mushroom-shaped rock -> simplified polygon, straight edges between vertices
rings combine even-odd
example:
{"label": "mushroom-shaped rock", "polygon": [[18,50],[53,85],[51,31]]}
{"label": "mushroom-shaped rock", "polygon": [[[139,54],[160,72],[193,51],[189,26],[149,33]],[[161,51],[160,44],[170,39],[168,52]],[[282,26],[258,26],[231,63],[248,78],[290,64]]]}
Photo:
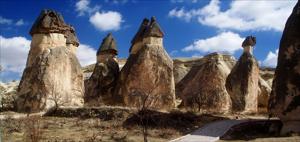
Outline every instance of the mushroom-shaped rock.
{"label": "mushroom-shaped rock", "polygon": [[[256,112],[257,110],[258,103],[259,83],[258,85],[259,79],[259,68],[258,63],[252,54],[252,45],[255,45],[255,38],[251,36],[250,36],[245,39],[245,40],[242,45],[244,46],[244,52],[241,56],[236,64],[230,73],[227,78],[226,85],[227,90],[230,96],[231,96],[232,104],[232,110],[236,112]],[[249,49],[251,50],[246,50]]]}
{"label": "mushroom-shaped rock", "polygon": [[[162,36],[157,36],[155,31],[161,31],[156,21],[153,19],[150,23],[145,20],[142,23],[141,27],[136,35],[138,35],[133,39],[141,39],[141,41],[133,42],[131,53],[126,63],[122,69],[120,75],[118,83],[116,88],[115,95],[116,99],[121,98],[121,103],[127,106],[140,107],[144,104],[147,104],[148,107],[158,109],[167,110],[175,107],[175,89],[173,71],[173,62],[165,50],[163,46],[162,40]],[[148,32],[147,36],[144,35]]]}
{"label": "mushroom-shaped rock", "polygon": [[84,99],[85,103],[85,106],[94,106],[107,105],[114,104],[115,101],[113,97],[113,92],[115,88],[118,79],[119,73],[119,68],[117,60],[116,61],[117,49],[116,44],[114,39],[111,33],[109,33],[103,40],[98,50],[97,55],[97,62],[95,66],[94,70],[91,76],[85,83],[85,95]]}
{"label": "mushroom-shaped rock", "polygon": [[43,9],[45,10],[42,10],[38,18],[37,18],[30,31],[30,35],[33,36],[34,34],[38,34],[55,33],[65,33],[65,32],[68,28],[68,27],[65,23],[63,18],[61,14],[55,11],[51,10]]}
{"label": "mushroom-shaped rock", "polygon": [[227,92],[225,87],[226,79],[231,70],[235,64],[235,60],[232,56],[228,55],[224,55],[217,53],[212,53],[207,55],[201,59],[201,64],[193,66],[187,74],[180,82],[176,84],[176,95],[182,99],[181,107],[189,108],[208,113],[225,113],[230,112],[231,106],[231,102],[230,97]]}
{"label": "mushroom-shaped rock", "polygon": [[[35,112],[44,110],[52,107],[69,106],[83,106],[83,76],[79,62],[74,53],[68,49],[67,45],[66,33],[69,32],[74,33],[75,31],[65,24],[61,15],[55,11],[49,10],[43,10],[32,27],[30,33],[32,36],[31,46],[28,57],[26,66],[21,79],[17,92],[16,107],[17,111]],[[75,44],[79,43],[73,42],[71,45]],[[74,35],[73,40],[77,37]]]}
{"label": "mushroom-shaped rock", "polygon": [[79,41],[76,35],[74,27],[71,26],[71,25],[67,25],[69,26],[68,30],[66,30],[65,34],[66,40],[66,44],[67,48],[69,48],[72,53],[75,54],[76,54],[77,47],[79,46]]}
{"label": "mushroom-shaped rock", "polygon": [[278,56],[278,63],[276,68],[275,73],[269,104],[269,109],[270,113],[274,115],[279,117],[283,123],[283,127],[280,133],[285,134],[291,132],[300,133],[300,71],[300,5],[299,1],[298,1],[286,23],[280,43],[279,51]]}
{"label": "mushroom-shaped rock", "polygon": [[103,40],[97,52],[97,57],[100,53],[101,54],[111,53],[115,55],[119,54],[117,52],[117,46],[115,40],[110,32]]}

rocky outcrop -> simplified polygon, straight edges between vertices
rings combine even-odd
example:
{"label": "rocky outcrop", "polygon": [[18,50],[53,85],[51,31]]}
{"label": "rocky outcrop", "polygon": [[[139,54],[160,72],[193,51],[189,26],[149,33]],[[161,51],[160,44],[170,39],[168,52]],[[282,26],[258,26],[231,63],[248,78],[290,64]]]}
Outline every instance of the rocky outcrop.
{"label": "rocky outcrop", "polygon": [[258,101],[258,107],[259,111],[264,112],[266,112],[268,105],[268,103],[271,91],[271,87],[270,86],[263,78],[259,77],[259,83],[258,81],[259,88],[258,99],[257,97]]}
{"label": "rocky outcrop", "polygon": [[230,97],[227,92],[225,87],[226,79],[231,70],[235,63],[234,57],[228,55],[224,55],[216,53],[212,53],[202,58],[202,64],[194,66],[192,68],[188,73],[176,86],[176,95],[183,100],[181,106],[189,108],[192,108],[211,113],[223,113],[230,112],[231,106],[231,102]]}
{"label": "rocky outcrop", "polygon": [[14,104],[17,97],[16,95],[17,93],[17,89],[19,82],[20,81],[14,81],[6,83],[0,82],[0,111],[13,110],[14,108]]}
{"label": "rocky outcrop", "polygon": [[116,91],[115,100],[121,100],[122,103],[127,106],[142,107],[143,104],[150,108],[154,108],[162,110],[167,110],[175,107],[175,89],[173,73],[173,64],[172,60],[169,56],[165,50],[163,46],[163,37],[164,35],[154,17],[152,17],[150,23],[148,19],[144,19],[139,30],[135,36],[132,41],[132,45],[130,49],[130,55],[121,71]]}
{"label": "rocky outcrop", "polygon": [[261,68],[260,71],[260,75],[262,78],[263,79],[267,82],[270,87],[272,86],[274,76],[275,70],[274,68]]}
{"label": "rocky outcrop", "polygon": [[245,39],[245,40],[242,45],[244,49],[244,53],[243,53],[234,67],[228,76],[226,83],[226,88],[231,98],[232,102],[232,111],[237,112],[256,112],[257,110],[258,103],[259,83],[258,85],[259,79],[259,68],[258,63],[252,54],[253,46],[254,46],[256,42],[255,37],[249,36]]}
{"label": "rocky outcrop", "polygon": [[269,109],[270,113],[274,115],[279,117],[283,123],[283,127],[281,131],[284,134],[290,132],[300,132],[300,70],[300,5],[299,1],[298,1],[286,23],[280,43],[278,58],[278,62],[273,83],[271,96],[270,101]]}
{"label": "rocky outcrop", "polygon": [[117,53],[117,49],[115,41],[111,34],[108,34],[103,40],[98,50],[97,55],[97,62],[95,66],[94,70],[90,78],[86,81],[85,86],[85,96],[84,98],[86,107],[87,106],[96,106],[114,104],[113,96],[113,92],[115,88],[118,79],[119,73],[119,68],[118,63],[116,57]]}
{"label": "rocky outcrop", "polygon": [[71,41],[78,38],[69,36],[76,36],[73,28],[65,24],[61,15],[55,11],[49,10],[43,10],[35,22],[30,31],[32,38],[31,46],[28,57],[26,66],[19,86],[17,92],[16,109],[19,111],[34,112],[43,110],[51,107],[68,106],[83,106],[83,94],[84,90],[83,81],[83,76],[79,62],[74,53],[78,45],[78,40]]}

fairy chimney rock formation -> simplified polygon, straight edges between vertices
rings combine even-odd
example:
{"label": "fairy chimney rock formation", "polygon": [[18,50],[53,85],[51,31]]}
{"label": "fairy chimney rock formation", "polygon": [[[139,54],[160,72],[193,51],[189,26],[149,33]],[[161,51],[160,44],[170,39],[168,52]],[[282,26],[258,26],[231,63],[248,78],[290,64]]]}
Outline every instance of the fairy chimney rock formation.
{"label": "fairy chimney rock formation", "polygon": [[66,45],[69,50],[74,54],[76,54],[77,47],[79,46],[79,41],[76,35],[74,27],[73,27],[70,25],[68,25],[69,27],[68,31],[67,29],[65,33],[66,39]]}
{"label": "fairy chimney rock formation", "polygon": [[173,62],[165,50],[163,46],[163,38],[164,34],[161,29],[159,25],[154,17],[152,17],[150,22],[148,19],[144,19],[138,31],[134,37],[132,41],[132,45],[130,49],[130,55],[126,63],[121,71],[120,76],[116,90],[115,94],[116,100],[120,98],[123,105],[136,107],[140,107],[146,104],[149,108],[153,108],[163,110],[168,110],[175,107],[175,89],[173,71]]}
{"label": "fairy chimney rock formation", "polygon": [[244,48],[244,52],[249,53],[252,55],[253,55],[253,47],[256,43],[256,38],[252,36],[249,36],[243,41],[242,46]]}
{"label": "fairy chimney rock formation", "polygon": [[300,131],[300,85],[300,5],[299,1],[298,1],[286,23],[280,43],[280,46],[278,56],[278,62],[277,67],[275,71],[275,77],[273,82],[272,91],[270,98],[269,105],[269,109],[270,113],[280,118],[283,123],[283,127],[281,131],[282,134],[286,134],[290,132],[299,133]]}
{"label": "fairy chimney rock formation", "polygon": [[191,69],[187,74],[180,82],[176,84],[176,95],[182,99],[181,107],[191,108],[200,111],[208,113],[225,113],[230,112],[231,106],[231,102],[230,97],[227,92],[225,87],[226,79],[228,75],[233,67],[235,63],[235,59],[229,55],[225,55],[217,53],[212,53],[205,56],[202,60],[200,65],[194,65]]}
{"label": "fairy chimney rock formation", "polygon": [[[75,47],[72,52],[67,46],[67,40],[70,36],[68,32],[74,33],[72,39],[77,39],[73,28],[67,25],[60,14],[52,10],[43,10],[35,22],[30,31],[32,38],[31,46],[28,57],[26,67],[25,69],[17,91],[16,107],[17,111],[35,112],[51,108],[51,107],[70,106],[83,106],[83,94],[84,90],[83,81],[83,76],[79,62],[74,53],[77,51]],[[70,42],[71,45],[78,46],[78,41],[76,42]]]}
{"label": "fairy chimney rock formation", "polygon": [[244,52],[241,56],[229,75],[228,76],[226,83],[226,87],[228,92],[231,97],[232,103],[232,111],[237,112],[243,112],[248,113],[257,111],[258,102],[259,84],[259,68],[258,63],[252,54],[252,48],[256,43],[256,39],[252,36],[248,36],[242,44],[243,48],[244,48]]}
{"label": "fairy chimney rock formation", "polygon": [[97,62],[95,66],[94,70],[90,78],[86,81],[85,86],[85,96],[84,98],[85,102],[85,106],[94,106],[107,105],[114,104],[113,93],[114,90],[116,85],[119,74],[119,68],[118,63],[116,58],[117,54],[117,48],[115,40],[110,32],[103,40],[97,52]]}

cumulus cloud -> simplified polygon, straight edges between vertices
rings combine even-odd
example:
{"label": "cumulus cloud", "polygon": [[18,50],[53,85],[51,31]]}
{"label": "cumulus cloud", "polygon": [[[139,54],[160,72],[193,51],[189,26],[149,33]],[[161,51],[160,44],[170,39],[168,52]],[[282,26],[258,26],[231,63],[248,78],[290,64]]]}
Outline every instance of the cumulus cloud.
{"label": "cumulus cloud", "polygon": [[25,24],[26,23],[22,20],[24,19],[21,19],[17,21],[15,25],[17,26],[21,26]]}
{"label": "cumulus cloud", "polygon": [[120,26],[123,21],[122,19],[122,15],[118,12],[113,11],[110,11],[106,12],[97,12],[93,15],[91,16],[89,20],[93,25],[96,28],[101,31],[106,31],[115,30],[115,31],[120,29]]}
{"label": "cumulus cloud", "polygon": [[181,50],[188,52],[186,51],[197,51],[203,53],[219,52],[228,53],[233,53],[238,50],[242,49],[241,44],[243,42],[244,38],[239,36],[239,34],[231,32],[224,32],[212,37],[205,39],[200,39],[193,42],[192,44],[188,46]]}
{"label": "cumulus cloud", "polygon": [[269,52],[266,58],[263,60],[262,65],[265,66],[272,67],[276,67],[277,63],[278,53],[278,48],[275,52],[269,51]]}
{"label": "cumulus cloud", "polygon": [[266,0],[254,1],[232,1],[228,9],[221,11],[220,0],[211,0],[209,4],[201,8],[197,9],[185,10],[185,8],[175,8],[170,11],[169,14],[170,17],[176,17],[184,20],[188,22],[192,19],[196,19],[200,24],[215,27],[221,29],[227,29],[241,31],[253,30],[260,31],[271,30],[278,31],[282,31],[286,20],[290,14],[293,8],[297,1],[296,0],[282,1],[270,2]]}
{"label": "cumulus cloud", "polygon": [[80,0],[75,4],[76,10],[78,13],[79,11],[78,15],[81,16],[85,15],[86,14],[90,14],[99,10],[100,7],[97,5],[95,7],[91,7],[89,6],[90,2],[89,0]]}
{"label": "cumulus cloud", "polygon": [[8,24],[8,25],[12,23],[13,21],[10,19],[5,18],[1,16],[0,17],[0,24]]}
{"label": "cumulus cloud", "polygon": [[[0,35],[0,48],[1,46],[0,53],[0,63],[3,71],[7,72],[22,73],[24,69],[26,64],[27,58],[29,52],[30,46],[31,41],[27,39],[24,37],[15,37],[7,38]],[[77,54],[76,55],[80,62],[82,66],[85,66],[96,62],[96,50],[90,46],[85,44],[81,44],[77,50]]]}
{"label": "cumulus cloud", "polygon": [[96,62],[96,50],[89,45],[84,44],[80,44],[77,50],[77,54],[76,52],[77,58],[78,58],[81,65],[82,66],[86,66],[92,64]]}
{"label": "cumulus cloud", "polygon": [[19,73],[23,73],[22,72],[25,67],[26,62],[28,53],[30,48],[30,40],[29,40],[24,37],[15,37],[7,38],[0,35],[0,44],[1,50],[0,55],[0,63],[4,71]]}

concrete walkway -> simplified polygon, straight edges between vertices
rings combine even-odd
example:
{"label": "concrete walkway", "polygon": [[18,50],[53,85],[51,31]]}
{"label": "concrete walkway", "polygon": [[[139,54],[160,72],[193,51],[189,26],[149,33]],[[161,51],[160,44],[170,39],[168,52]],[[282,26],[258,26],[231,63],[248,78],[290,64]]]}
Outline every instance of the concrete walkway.
{"label": "concrete walkway", "polygon": [[219,137],[223,135],[233,126],[244,122],[250,121],[252,120],[221,120],[223,121],[219,121],[208,124],[197,130],[193,132],[192,133],[176,139],[174,140],[169,141],[171,142],[213,142],[219,140]]}

